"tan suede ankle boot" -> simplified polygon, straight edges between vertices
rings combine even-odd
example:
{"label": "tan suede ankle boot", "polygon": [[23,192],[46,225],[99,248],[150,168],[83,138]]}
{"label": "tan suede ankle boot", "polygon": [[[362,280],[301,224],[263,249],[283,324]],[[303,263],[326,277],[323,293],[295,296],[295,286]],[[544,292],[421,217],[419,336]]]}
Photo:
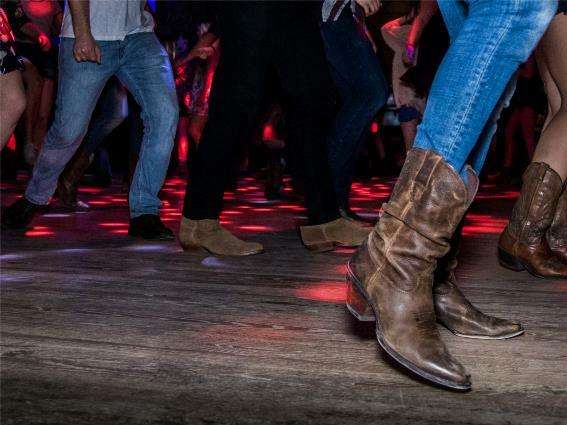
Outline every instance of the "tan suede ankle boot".
{"label": "tan suede ankle boot", "polygon": [[359,247],[373,229],[365,226],[358,222],[341,217],[333,221],[319,225],[305,226],[300,226],[300,233],[303,244],[307,249],[318,252],[321,252],[333,250],[335,245],[350,247]]}
{"label": "tan suede ankle boot", "polygon": [[184,250],[194,250],[202,248],[215,255],[234,256],[245,256],[257,254],[263,252],[263,246],[258,243],[242,241],[220,225],[219,221],[214,219],[196,220],[191,220],[183,217],[180,225],[179,238],[180,243]]}

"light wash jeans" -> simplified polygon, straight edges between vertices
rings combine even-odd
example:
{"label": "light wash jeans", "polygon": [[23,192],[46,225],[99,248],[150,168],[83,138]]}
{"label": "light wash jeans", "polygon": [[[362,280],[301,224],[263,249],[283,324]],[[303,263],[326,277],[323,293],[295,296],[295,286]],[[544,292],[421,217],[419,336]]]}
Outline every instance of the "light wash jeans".
{"label": "light wash jeans", "polygon": [[59,82],[54,121],[47,134],[25,194],[26,198],[33,203],[43,205],[48,203],[56,188],[58,177],[79,146],[87,131],[91,116],[103,88],[111,76],[116,75],[140,104],[145,128],[140,155],[130,190],[129,201],[131,218],[144,214],[157,214],[160,202],[157,196],[164,182],[175,135],[178,117],[178,106],[171,65],[167,54],[153,33],[141,33],[127,36],[124,41],[98,41],[102,54],[102,63],[76,62],[73,56],[73,39],[62,37],[59,58]]}
{"label": "light wash jeans", "polygon": [[477,173],[482,169],[500,113],[511,97],[515,88],[515,71],[529,57],[557,10],[557,0],[439,0],[438,3],[451,37],[451,45],[438,71],[431,89],[423,119],[414,143],[414,147],[433,150],[442,156],[458,173],[463,173],[466,164],[471,164]]}

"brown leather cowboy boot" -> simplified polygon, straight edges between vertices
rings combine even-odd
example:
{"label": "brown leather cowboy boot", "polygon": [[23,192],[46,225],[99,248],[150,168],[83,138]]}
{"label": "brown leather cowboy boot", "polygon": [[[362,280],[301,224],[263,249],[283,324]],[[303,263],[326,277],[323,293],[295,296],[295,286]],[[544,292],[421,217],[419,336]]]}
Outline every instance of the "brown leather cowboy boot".
{"label": "brown leather cowboy boot", "polygon": [[57,193],[61,204],[65,207],[70,209],[74,209],[80,206],[83,208],[89,208],[88,204],[78,201],[77,197],[78,193],[78,186],[81,179],[91,163],[90,156],[85,154],[80,150],[70,161],[58,180]]}
{"label": "brown leather cowboy boot", "polygon": [[433,289],[434,302],[437,321],[457,336],[482,339],[505,339],[521,335],[524,331],[520,324],[507,320],[486,315],[471,304],[457,286],[457,281],[454,272],[458,264],[458,256],[461,244],[461,235],[463,223],[460,224],[451,241],[451,247],[447,255],[439,261],[435,273]]}
{"label": "brown leather cowboy boot", "polygon": [[565,264],[567,264],[567,183],[565,183],[562,194],[560,197],[556,207],[554,218],[546,236],[547,241],[552,252]]}
{"label": "brown leather cowboy boot", "polygon": [[546,278],[567,278],[567,265],[560,261],[551,250],[546,240],[545,236],[553,221],[557,203],[563,188],[563,183],[559,175],[545,163],[534,162],[530,164],[523,176],[523,186],[519,197],[513,209],[508,225],[500,236],[498,253],[500,264],[509,269],[516,271],[528,270],[534,276]]}
{"label": "brown leather cowboy boot", "polygon": [[470,378],[463,366],[449,354],[437,328],[432,291],[434,272],[438,260],[448,252],[450,240],[476,193],[478,182],[476,175],[469,169],[468,188],[456,171],[439,155],[432,151],[415,149],[410,150],[400,176],[388,203],[383,205],[383,214],[374,230],[348,264],[347,280],[349,284],[347,307],[356,316],[360,315],[362,307],[369,304],[373,310],[375,317],[377,339],[381,347],[396,361],[416,374],[436,384],[457,390],[467,390],[471,388]]}
{"label": "brown leather cowboy boot", "polygon": [[[451,241],[451,247],[447,255],[439,261],[434,275],[433,296],[437,322],[444,326],[457,336],[470,338],[485,339],[506,339],[523,334],[524,330],[520,324],[507,320],[486,315],[473,306],[458,287],[454,272],[458,263],[457,259],[460,249],[462,222]],[[370,322],[375,320],[372,308],[363,304],[358,309],[358,320]]]}

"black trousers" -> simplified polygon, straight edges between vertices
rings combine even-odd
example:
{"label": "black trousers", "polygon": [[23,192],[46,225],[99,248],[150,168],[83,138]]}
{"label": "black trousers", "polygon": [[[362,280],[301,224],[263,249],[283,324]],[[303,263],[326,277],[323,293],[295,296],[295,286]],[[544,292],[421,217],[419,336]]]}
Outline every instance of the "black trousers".
{"label": "black trousers", "polygon": [[332,221],[339,216],[337,203],[328,166],[326,140],[334,114],[334,92],[318,26],[319,2],[224,2],[218,13],[222,49],[220,62],[217,69],[210,99],[209,119],[199,146],[191,164],[183,215],[194,220],[218,218],[222,208],[223,194],[239,142],[250,139],[263,95],[268,68],[273,65],[277,71],[285,99],[288,140],[294,157],[296,175],[304,184],[305,202],[310,222],[316,224]]}

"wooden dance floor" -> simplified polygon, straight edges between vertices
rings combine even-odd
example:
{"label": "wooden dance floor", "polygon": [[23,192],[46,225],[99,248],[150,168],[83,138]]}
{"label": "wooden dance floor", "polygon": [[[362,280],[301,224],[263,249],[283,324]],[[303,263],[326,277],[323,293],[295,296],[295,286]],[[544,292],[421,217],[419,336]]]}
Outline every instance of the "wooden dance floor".
{"label": "wooden dance floor", "polygon": [[[244,178],[235,192],[227,194],[227,208],[221,221],[240,235],[265,244],[266,254],[242,259],[184,253],[176,243],[144,242],[127,237],[127,201],[118,184],[108,189],[85,187],[80,194],[93,205],[89,213],[68,213],[54,206],[25,234],[2,232],[1,271],[1,424],[15,424],[261,424],[567,424],[567,282],[542,280],[500,268],[495,257],[496,241],[518,192],[484,186],[468,217],[458,278],[465,293],[484,311],[522,321],[527,334],[511,340],[497,342],[457,338],[443,329],[442,333],[451,351],[472,373],[473,391],[465,394],[449,392],[421,383],[387,361],[378,349],[370,329],[356,326],[345,311],[344,266],[352,250],[313,255],[303,248],[294,229],[305,213],[296,201],[267,202],[263,197],[261,182]],[[355,184],[353,199],[359,213],[373,215],[388,195],[392,184],[377,179]],[[171,179],[164,188],[162,216],[177,231],[184,186],[182,179]],[[23,181],[2,188],[2,206],[10,203],[23,188]]]}

